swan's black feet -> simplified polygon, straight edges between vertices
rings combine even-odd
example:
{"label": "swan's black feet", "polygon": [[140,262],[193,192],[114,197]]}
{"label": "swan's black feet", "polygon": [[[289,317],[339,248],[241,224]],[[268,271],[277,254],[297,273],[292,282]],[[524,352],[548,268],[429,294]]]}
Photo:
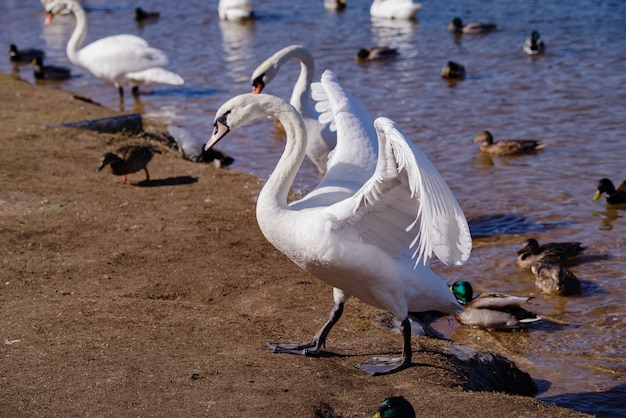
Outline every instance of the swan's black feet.
{"label": "swan's black feet", "polygon": [[397,372],[406,368],[410,365],[410,361],[404,356],[400,357],[395,357],[391,358],[387,357],[375,357],[370,362],[356,365],[356,367],[373,376],[389,374]]}
{"label": "swan's black feet", "polygon": [[302,355],[311,356],[319,356],[321,349],[321,345],[318,340],[314,339],[307,343],[299,343],[301,344],[293,343],[268,343],[267,347],[277,353],[285,353]]}

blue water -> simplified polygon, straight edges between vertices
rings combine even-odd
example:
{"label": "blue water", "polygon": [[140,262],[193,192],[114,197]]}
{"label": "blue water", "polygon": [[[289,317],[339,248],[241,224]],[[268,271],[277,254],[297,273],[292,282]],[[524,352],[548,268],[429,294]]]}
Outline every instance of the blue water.
{"label": "blue water", "polygon": [[[325,68],[333,69],[345,86],[375,114],[396,120],[406,135],[423,149],[443,174],[464,209],[474,231],[474,250],[468,263],[460,268],[433,266],[447,282],[466,278],[478,289],[534,296],[532,308],[549,319],[523,333],[488,333],[445,322],[438,325],[455,341],[474,344],[504,353],[535,378],[541,390],[537,398],[598,416],[624,415],[626,410],[626,276],[626,220],[622,209],[607,208],[604,201],[590,202],[599,178],[608,177],[619,183],[626,178],[626,88],[626,2],[571,0],[537,1],[424,1],[418,22],[373,22],[369,16],[369,2],[352,0],[344,13],[325,12],[321,1],[253,0],[259,18],[251,25],[217,21],[216,1],[187,0],[183,2],[148,0],[141,7],[159,10],[163,16],[153,24],[139,26],[131,19],[136,2],[117,0],[83,0],[90,10],[88,42],[103,36],[120,33],[136,33],[171,55],[173,69],[187,80],[184,87],[154,86],[138,102],[128,98],[122,110],[138,112],[186,128],[199,137],[208,137],[216,108],[233,95],[250,91],[250,75],[257,64],[284,46],[297,43],[307,46],[316,58],[317,78]],[[591,256],[572,269],[583,282],[583,294],[574,298],[537,295],[531,274],[516,269],[514,252],[531,236],[541,241],[582,241]],[[38,0],[4,0],[0,42],[45,48],[50,64],[70,65],[65,56],[65,44],[74,26],[72,17],[60,17],[44,28],[42,8]],[[270,121],[260,121],[239,130],[219,147],[236,158],[234,168],[267,177],[282,151],[283,140],[269,133],[274,129]],[[541,139],[550,145],[537,155],[514,158],[482,158],[471,140],[478,131],[489,129],[497,139],[508,137]],[[110,83],[97,79],[81,68],[71,67],[76,77],[64,83],[48,85],[82,94],[112,108],[119,109],[117,93]],[[444,29],[453,17],[496,22],[500,29],[488,35],[455,37]],[[392,62],[360,64],[352,60],[359,48],[383,45],[399,48],[400,56]],[[294,63],[286,67],[265,92],[288,98],[300,66]],[[466,65],[467,78],[452,87],[438,77],[443,64],[452,59]],[[545,56],[529,57],[522,52],[522,43],[534,28],[540,31],[548,46]],[[319,180],[314,166],[306,161],[295,186],[304,191]],[[19,75],[34,83],[30,67],[19,67]],[[9,73],[14,70],[7,59],[0,62],[0,71]]]}

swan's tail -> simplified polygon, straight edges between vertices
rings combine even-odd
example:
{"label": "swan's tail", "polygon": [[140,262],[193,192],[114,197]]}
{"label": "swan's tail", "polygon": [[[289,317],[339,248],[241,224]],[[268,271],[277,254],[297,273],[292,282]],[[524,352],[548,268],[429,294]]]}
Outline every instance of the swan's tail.
{"label": "swan's tail", "polygon": [[184,84],[184,79],[177,74],[161,68],[152,68],[140,72],[128,73],[126,76],[129,81],[130,82],[137,85],[142,84],[158,83],[179,86]]}

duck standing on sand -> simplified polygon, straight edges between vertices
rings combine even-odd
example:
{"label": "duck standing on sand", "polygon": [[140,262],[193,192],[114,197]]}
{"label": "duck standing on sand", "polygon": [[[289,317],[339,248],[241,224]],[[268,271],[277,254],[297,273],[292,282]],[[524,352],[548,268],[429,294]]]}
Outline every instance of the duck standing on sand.
{"label": "duck standing on sand", "polygon": [[148,163],[150,162],[154,154],[153,149],[149,146],[128,145],[117,149],[114,153],[108,152],[103,155],[99,166],[97,172],[101,171],[104,167],[108,167],[109,171],[113,174],[119,176],[123,176],[122,184],[129,184],[127,175],[144,169],[146,176],[146,181],[150,180],[149,174],[147,168]]}
{"label": "duck standing on sand", "polygon": [[540,245],[536,239],[531,238],[527,240],[522,248],[516,252],[518,266],[524,269],[530,269],[534,266],[538,265],[545,260],[551,263],[559,264],[573,258],[581,255],[587,248],[582,246],[580,242],[553,242]]}
{"label": "duck standing on sand", "polygon": [[464,308],[463,312],[454,314],[455,318],[463,325],[490,330],[514,330],[523,328],[529,323],[540,320],[542,318],[520,306],[531,299],[530,297],[523,297],[497,293],[482,293],[473,298],[473,290],[471,284],[466,281],[456,281],[450,288],[453,293]]}
{"label": "duck standing on sand", "polygon": [[494,139],[492,135],[489,131],[482,131],[475,136],[473,143],[480,142],[480,150],[483,154],[493,156],[498,156],[517,155],[534,152],[544,148],[548,145],[542,144],[537,140],[515,139],[507,139],[494,142]]}
{"label": "duck standing on sand", "polygon": [[611,180],[607,178],[604,178],[599,181],[597,189],[595,194],[591,200],[596,201],[603,195],[601,194],[606,194],[607,203],[612,204],[626,204],[626,181],[622,182],[616,189],[614,185]]}
{"label": "duck standing on sand", "polygon": [[463,22],[460,18],[456,17],[450,22],[447,28],[457,34],[478,34],[491,32],[497,28],[497,25],[492,23],[470,22],[463,24]]}
{"label": "duck standing on sand", "polygon": [[547,261],[543,261],[541,264],[532,266],[531,270],[535,275],[535,285],[542,293],[563,296],[580,294],[582,290],[581,284],[578,278],[571,271],[560,264]]}

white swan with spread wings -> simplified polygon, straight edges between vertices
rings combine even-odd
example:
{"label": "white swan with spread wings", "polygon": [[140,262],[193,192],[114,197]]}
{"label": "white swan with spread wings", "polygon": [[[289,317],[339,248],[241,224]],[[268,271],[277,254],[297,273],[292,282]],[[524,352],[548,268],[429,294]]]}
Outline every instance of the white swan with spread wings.
{"label": "white swan with spread wings", "polygon": [[337,154],[331,156],[327,172],[318,187],[302,199],[287,203],[289,190],[304,158],[306,146],[306,134],[303,120],[293,107],[281,99],[266,94],[245,94],[229,99],[216,113],[214,133],[205,146],[208,150],[230,131],[260,117],[271,116],[279,119],[284,126],[287,136],[285,150],[258,197],[257,204],[257,218],[261,231],[271,243],[304,270],[333,287],[335,304],[328,320],[311,341],[301,344],[270,343],[269,347],[278,352],[311,355],[318,355],[331,329],[340,317],[347,299],[354,296],[373,306],[388,310],[403,323],[403,355],[395,358],[376,358],[358,367],[371,374],[391,373],[407,367],[411,361],[411,330],[408,313],[435,310],[451,313],[463,310],[447,286],[425,263],[433,253],[444,263],[461,264],[468,258],[471,248],[471,238],[464,214],[442,177],[425,155],[405,137],[394,122],[386,118],[378,118],[374,123],[378,140],[375,170],[365,177],[366,171],[352,175],[354,167],[350,163],[349,151],[356,153],[367,150],[369,139],[352,138],[342,143],[343,131],[362,124],[354,119],[342,90],[338,89],[334,75],[328,71],[323,74],[321,84],[314,89],[318,99],[326,92],[321,118],[332,118],[338,134]]}

